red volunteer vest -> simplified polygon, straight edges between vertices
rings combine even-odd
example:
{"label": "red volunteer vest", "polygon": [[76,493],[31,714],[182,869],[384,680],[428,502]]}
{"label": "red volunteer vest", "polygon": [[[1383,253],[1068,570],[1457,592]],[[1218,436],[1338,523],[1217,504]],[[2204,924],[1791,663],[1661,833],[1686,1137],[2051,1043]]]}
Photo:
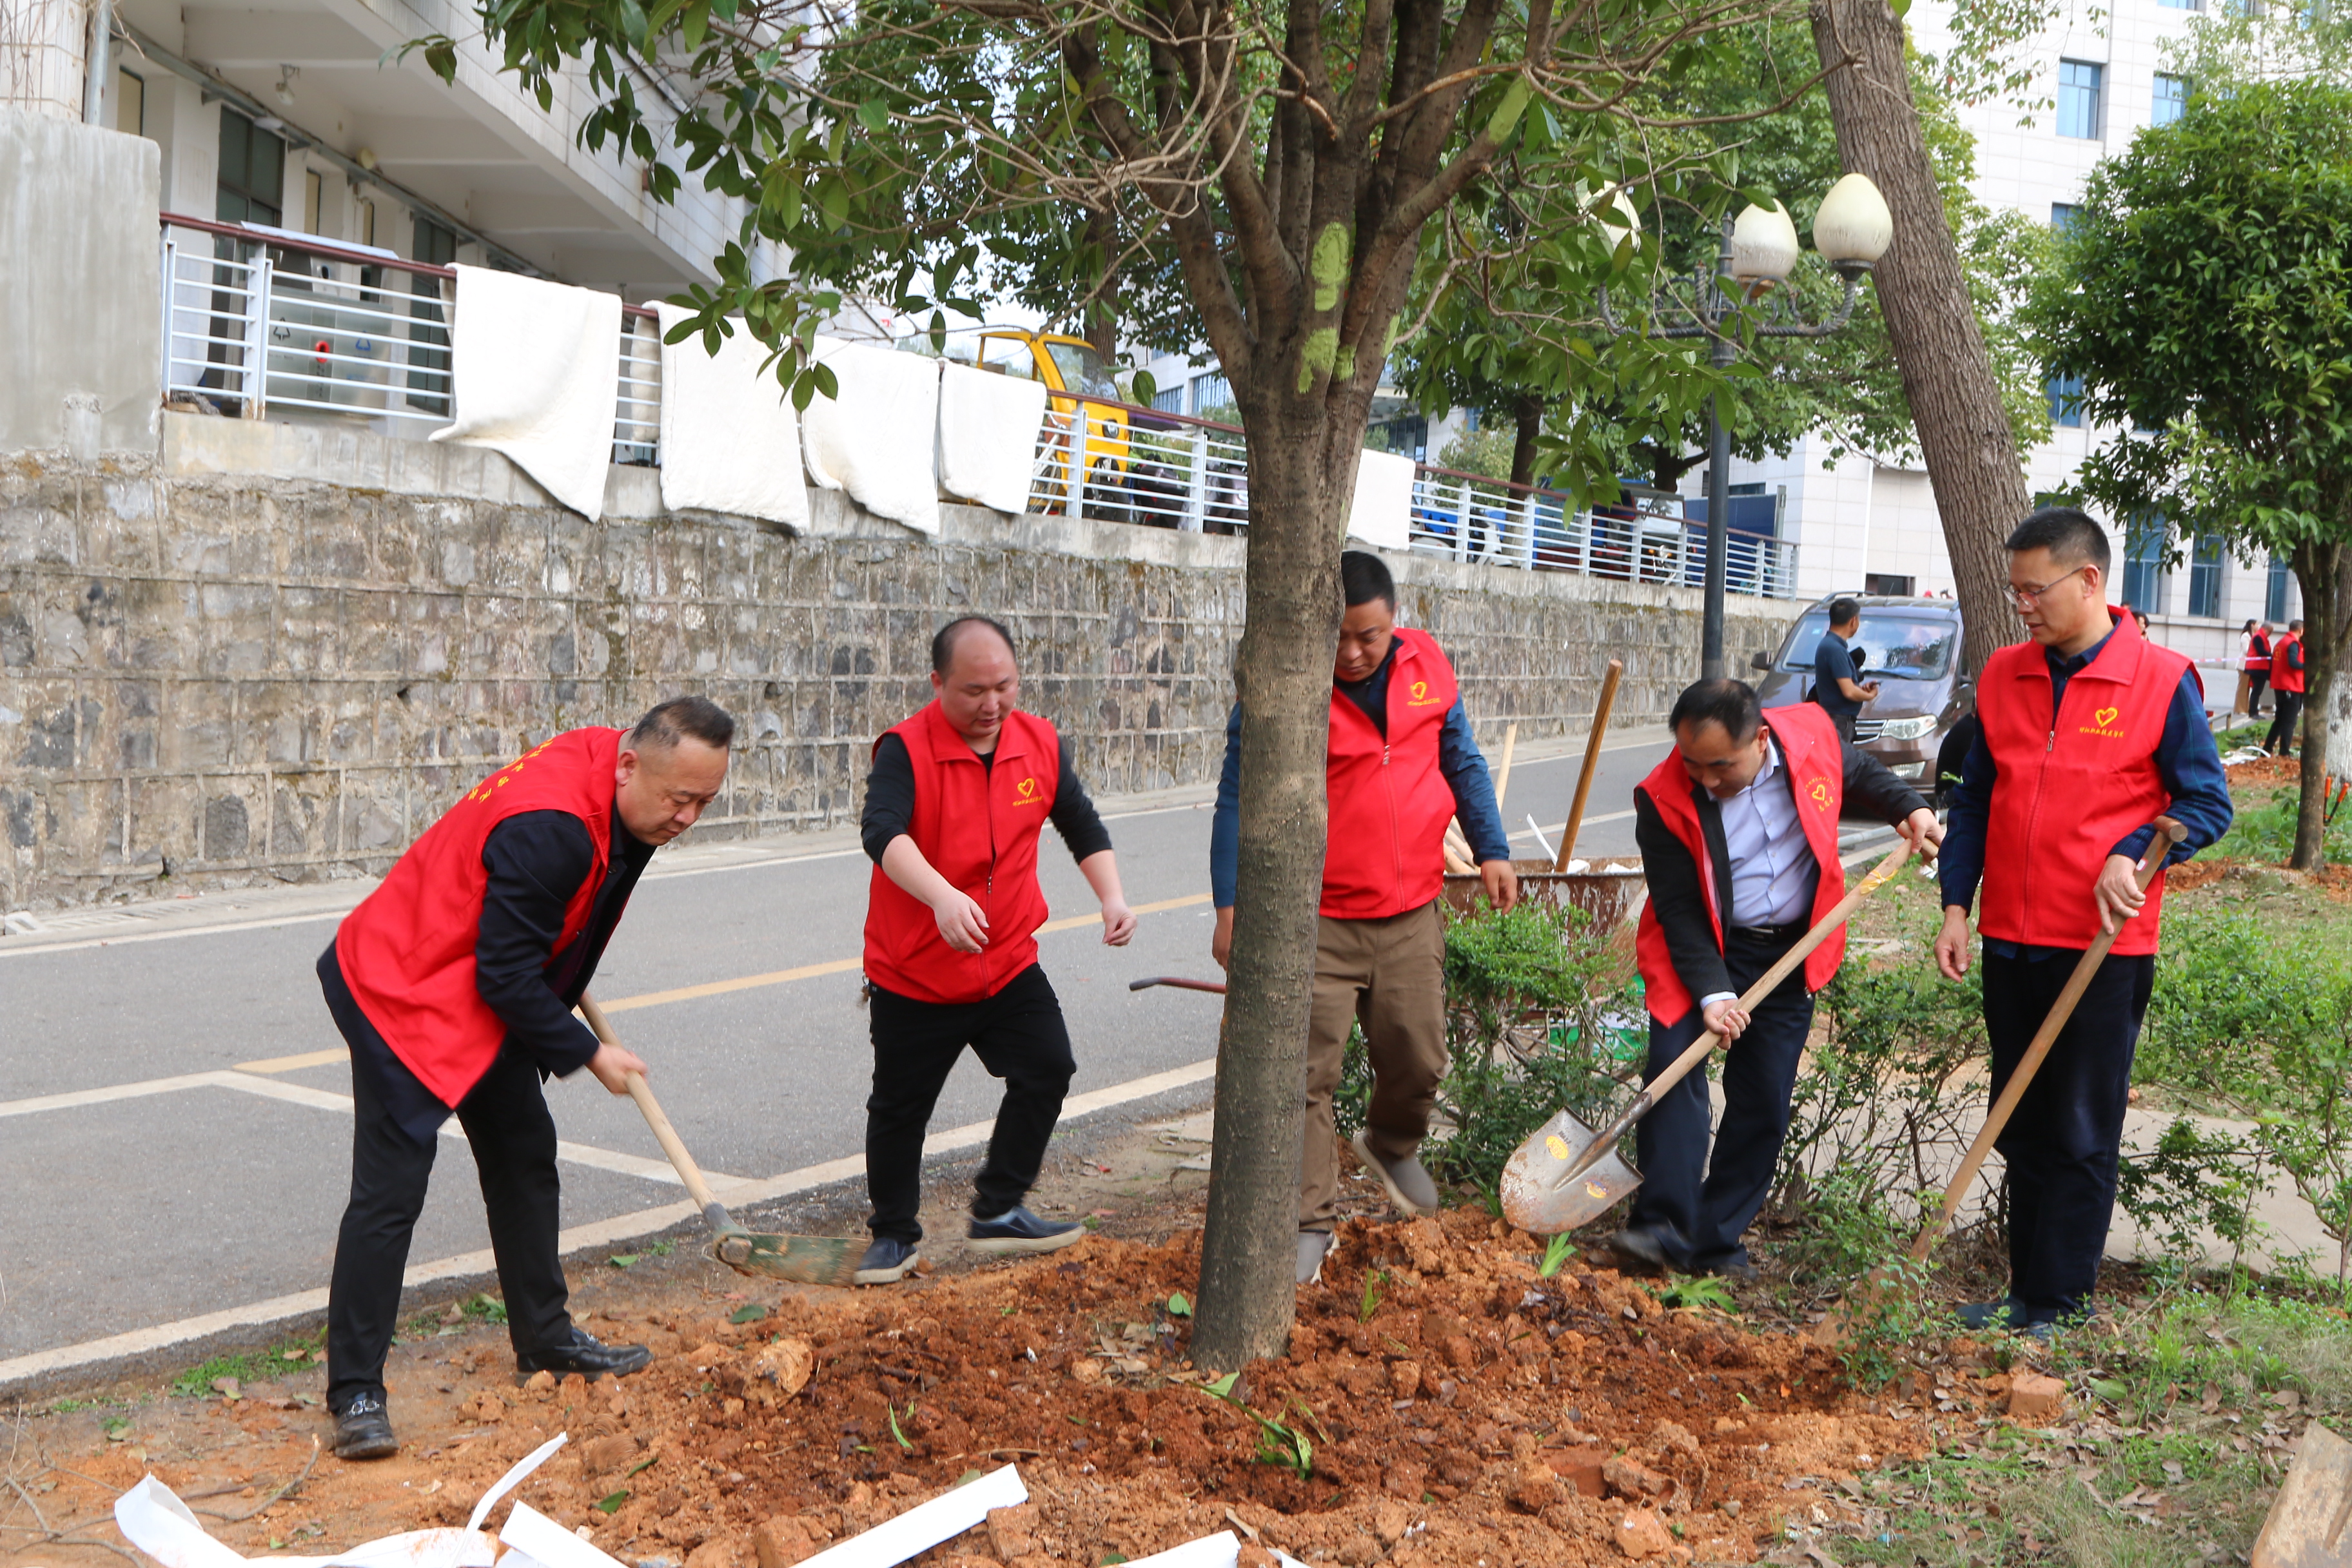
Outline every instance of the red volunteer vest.
{"label": "red volunteer vest", "polygon": [[558,734],[467,792],[407,850],[377,889],[340,924],[336,939],[337,960],[354,999],[396,1056],[436,1098],[454,1109],[495,1062],[507,1026],[478,995],[475,953],[488,874],[481,857],[486,838],[499,822],[526,812],[559,809],[581,819],[594,848],[591,871],[567,907],[563,927],[550,960],[583,931],[608,866],[620,730],[591,727]]}
{"label": "red volunteer vest", "polygon": [[2246,642],[2246,649],[2242,668],[2249,672],[2267,672],[2272,668],[2273,654],[2271,645],[2266,641],[2249,637]]}
{"label": "red volunteer vest", "polygon": [[1335,687],[1331,695],[1327,772],[1328,832],[1320,913],[1337,919],[1364,920],[1396,916],[1433,901],[1443,889],[1444,829],[1455,813],[1455,802],[1440,767],[1440,731],[1459,694],[1454,674],[1434,640],[1423,633],[1399,627],[1386,689],[1386,737],[1357,704]]}
{"label": "red volunteer vest", "polygon": [[[2165,810],[2171,800],[2155,759],[2171,702],[2190,661],[2142,637],[2131,615],[2110,609],[2116,629],[2092,663],[2069,679],[2053,722],[2051,678],[2043,648],[2028,641],[1993,653],[1980,678],[1976,708],[1998,772],[1990,808],[1979,923],[1983,937],[2032,945],[2086,950],[2100,930],[2092,888],[2116,843]],[[2119,955],[2142,955],[2157,951],[2165,878],[2159,873],[2140,912],[2125,925],[2111,951]]]}
{"label": "red volunteer vest", "polygon": [[[1844,876],[1838,851],[1838,826],[1843,802],[1843,755],[1836,723],[1821,707],[1809,701],[1766,710],[1765,718],[1794,790],[1801,829],[1822,869],[1809,923],[1819,923],[1844,896]],[[1650,800],[1664,823],[1690,853],[1698,869],[1717,949],[1723,949],[1727,911],[1717,907],[1717,885],[1690,778],[1677,754],[1668,756],[1637,789]],[[1662,925],[1653,905],[1645,902],[1637,923],[1636,953],[1650,1013],[1661,1024],[1671,1027],[1688,1014],[1696,999],[1673,965]],[[1846,934],[1843,925],[1809,955],[1803,967],[1806,990],[1816,993],[1835,974],[1843,956]]]}
{"label": "red volunteer vest", "polygon": [[873,983],[898,994],[934,1004],[971,1004],[993,994],[1037,960],[1036,931],[1049,913],[1036,874],[1039,837],[1055,799],[1060,766],[1059,736],[1050,722],[1015,710],[1004,721],[992,764],[985,763],[949,723],[936,700],[891,730],[908,747],[916,784],[910,837],[934,870],[981,905],[988,919],[989,943],[977,954],[958,953],[940,937],[932,910],[874,868],[866,930],[864,972]]}
{"label": "red volunteer vest", "polygon": [[2290,668],[2289,650],[2300,648],[2302,638],[2290,634],[2273,642],[2270,670],[2271,678],[2269,683],[2273,690],[2300,693],[2305,690],[2306,670]]}

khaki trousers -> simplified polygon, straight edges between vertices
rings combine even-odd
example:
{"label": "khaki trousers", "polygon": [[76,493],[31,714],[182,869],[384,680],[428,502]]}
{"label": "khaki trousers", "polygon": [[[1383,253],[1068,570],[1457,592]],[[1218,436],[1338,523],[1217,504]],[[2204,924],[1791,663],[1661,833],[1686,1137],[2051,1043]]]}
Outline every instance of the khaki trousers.
{"label": "khaki trousers", "polygon": [[1305,1140],[1301,1164],[1300,1229],[1328,1232],[1334,1226],[1339,1178],[1333,1100],[1352,1023],[1361,1023],[1376,1082],[1365,1121],[1367,1142],[1381,1158],[1392,1161],[1414,1155],[1427,1132],[1436,1091],[1449,1062],[1444,1035],[1444,921],[1436,900],[1416,910],[1384,919],[1349,920],[1318,917],[1318,953],[1307,1054]]}

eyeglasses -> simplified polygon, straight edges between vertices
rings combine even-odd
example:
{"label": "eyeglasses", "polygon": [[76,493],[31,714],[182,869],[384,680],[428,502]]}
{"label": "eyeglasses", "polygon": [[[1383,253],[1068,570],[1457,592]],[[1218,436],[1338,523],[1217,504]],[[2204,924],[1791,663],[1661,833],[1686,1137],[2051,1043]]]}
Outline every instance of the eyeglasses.
{"label": "eyeglasses", "polygon": [[2022,589],[2012,584],[2007,589],[2013,601],[2021,607],[2030,608],[2037,606],[2041,599],[2066,580],[2088,569],[2090,563],[2085,563],[2039,588]]}

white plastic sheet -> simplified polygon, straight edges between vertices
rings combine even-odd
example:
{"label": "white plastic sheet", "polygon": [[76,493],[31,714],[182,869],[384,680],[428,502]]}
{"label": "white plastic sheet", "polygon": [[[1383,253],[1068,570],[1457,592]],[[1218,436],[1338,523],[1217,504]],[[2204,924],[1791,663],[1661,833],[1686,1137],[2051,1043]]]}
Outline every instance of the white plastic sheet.
{"label": "white plastic sheet", "polygon": [[[116,1500],[115,1519],[126,1540],[165,1568],[239,1568],[249,1562],[268,1563],[278,1568],[489,1568],[498,1559],[498,1544],[480,1527],[493,1505],[561,1447],[566,1437],[561,1434],[516,1464],[483,1495],[466,1528],[440,1528],[407,1532],[366,1542],[339,1553],[324,1555],[277,1555],[250,1559],[210,1537],[193,1511],[152,1473]],[[547,1568],[573,1568],[571,1564],[550,1564]]]}
{"label": "white plastic sheet", "polygon": [[1416,467],[1410,457],[1365,449],[1360,454],[1348,530],[1349,537],[1364,541],[1378,548],[1402,551],[1409,548],[1412,487]]}
{"label": "white plastic sheet", "polygon": [[[1007,1465],[805,1560],[799,1568],[890,1568],[982,1522],[992,1509],[1016,1506],[1026,1501],[1029,1494],[1014,1466]],[[568,1568],[562,1564],[551,1564],[549,1568]]]}

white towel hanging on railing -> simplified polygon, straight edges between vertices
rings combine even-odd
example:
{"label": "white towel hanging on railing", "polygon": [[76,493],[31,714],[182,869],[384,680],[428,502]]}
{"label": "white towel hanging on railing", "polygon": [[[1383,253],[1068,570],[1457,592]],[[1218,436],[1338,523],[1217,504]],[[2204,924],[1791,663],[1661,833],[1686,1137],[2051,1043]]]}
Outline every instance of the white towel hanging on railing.
{"label": "white towel hanging on railing", "polygon": [[1043,382],[950,363],[942,371],[938,417],[938,449],[940,489],[1000,511],[1018,514],[1025,511],[1048,395]]}
{"label": "white towel hanging on railing", "polygon": [[1410,547],[1412,498],[1416,465],[1411,457],[1365,449],[1360,454],[1348,530],[1349,537],[1360,539],[1383,549],[1405,550]]}
{"label": "white towel hanging on railing", "polygon": [[816,342],[816,359],[832,369],[838,382],[836,397],[814,396],[802,416],[803,447],[810,479],[822,487],[844,490],[872,513],[936,536],[940,529],[934,452],[939,404],[940,362],[921,355],[821,336]]}
{"label": "white towel hanging on railing", "polygon": [[[772,370],[761,370],[767,352],[740,318],[730,318],[734,331],[713,355],[698,333],[661,348],[661,482],[664,506],[672,511],[699,510],[758,518],[805,531],[811,518],[803,469],[798,420],[784,388]],[[694,312],[664,301],[656,307],[665,341],[673,326]]]}
{"label": "white towel hanging on railing", "polygon": [[617,409],[622,300],[616,296],[482,268],[459,265],[451,353],[455,421],[430,438],[498,450],[517,463],[562,504],[594,521],[601,517]]}

